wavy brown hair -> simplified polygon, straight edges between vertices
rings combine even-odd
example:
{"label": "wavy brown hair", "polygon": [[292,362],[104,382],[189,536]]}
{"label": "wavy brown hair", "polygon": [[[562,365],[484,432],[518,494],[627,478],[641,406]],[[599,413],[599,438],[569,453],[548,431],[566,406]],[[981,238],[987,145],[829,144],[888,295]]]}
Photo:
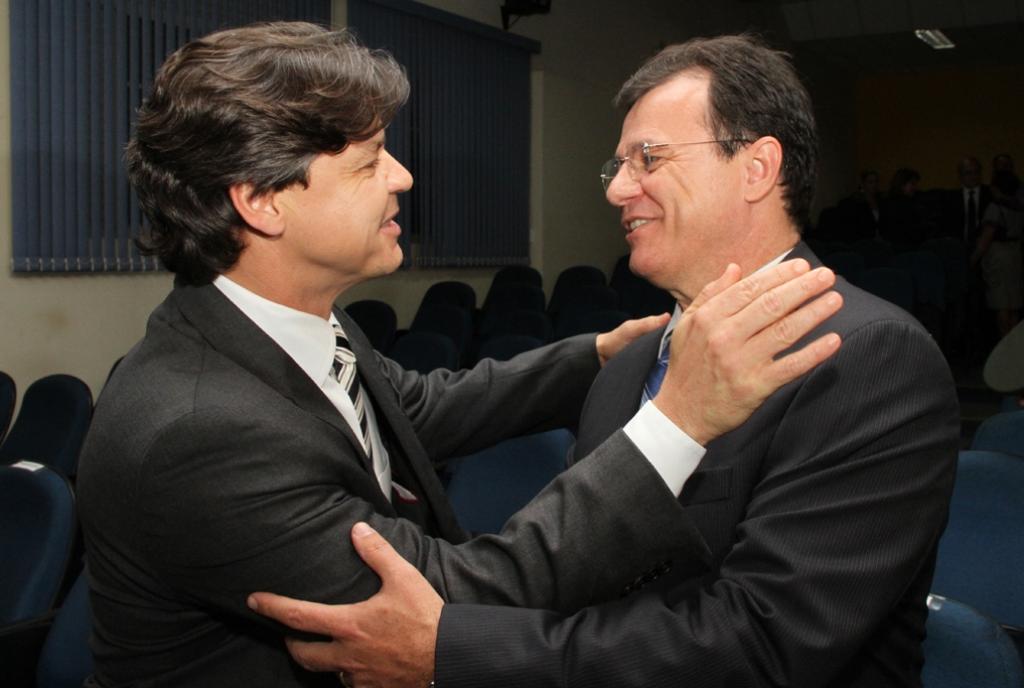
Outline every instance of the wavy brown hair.
{"label": "wavy brown hair", "polygon": [[388,124],[408,97],[409,85],[403,69],[387,52],[365,49],[346,30],[334,31],[304,22],[263,24],[221,31],[186,44],[167,58],[155,77],[152,93],[140,109],[137,125],[124,155],[128,173],[150,225],[150,233],[138,242],[143,251],[156,256],[185,283],[203,284],[235,264],[243,248],[240,232],[247,226],[228,197],[231,185],[250,183],[257,195],[308,182],[308,166],[318,154],[341,152],[350,141],[366,140]]}

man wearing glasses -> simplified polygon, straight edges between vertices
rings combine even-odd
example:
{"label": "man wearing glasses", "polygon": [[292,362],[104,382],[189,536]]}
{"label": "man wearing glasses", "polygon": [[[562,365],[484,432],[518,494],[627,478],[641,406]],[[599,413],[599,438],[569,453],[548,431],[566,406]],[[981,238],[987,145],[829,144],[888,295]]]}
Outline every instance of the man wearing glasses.
{"label": "man wearing glasses", "polygon": [[[950,374],[938,349],[923,328],[904,312],[838,279],[843,309],[825,324],[844,339],[838,354],[774,394],[742,426],[707,443],[679,498],[689,530],[689,556],[628,587],[625,598],[569,615],[504,607],[445,604],[374,535],[358,547],[383,580],[382,592],[363,603],[332,608],[261,594],[252,600],[261,611],[301,629],[332,636],[332,642],[289,642],[293,657],[311,669],[346,670],[350,686],[422,686],[422,676],[433,676],[439,688],[526,686],[704,687],[743,686],[919,686],[927,595],[951,493],[958,443],[958,408]],[[810,99],[786,56],[747,36],[691,40],[663,50],[625,83],[616,100],[627,110],[616,155],[601,171],[607,200],[620,211],[633,270],[688,304],[732,262],[744,275],[796,257],[820,263],[800,239],[814,189],[817,141]],[[676,313],[665,331],[640,338],[600,372],[585,403],[575,455],[579,460],[634,415],[670,342],[703,314],[692,309]],[[422,661],[401,651],[411,638],[424,639],[437,650]],[[667,376],[712,376],[707,366],[680,371],[670,362]],[[680,444],[673,450],[679,457],[691,451]],[[768,338],[786,334],[773,327]]]}

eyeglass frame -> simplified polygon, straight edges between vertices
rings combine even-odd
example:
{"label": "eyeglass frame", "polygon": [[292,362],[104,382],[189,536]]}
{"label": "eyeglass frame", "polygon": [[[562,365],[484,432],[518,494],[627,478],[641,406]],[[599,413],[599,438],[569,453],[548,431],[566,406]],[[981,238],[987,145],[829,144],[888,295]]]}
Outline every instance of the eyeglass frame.
{"label": "eyeglass frame", "polygon": [[[606,161],[602,166],[600,176],[603,188],[606,191],[621,169],[624,164],[629,171],[630,179],[635,182],[640,178],[640,171],[634,165],[631,157],[637,150],[641,154],[643,165],[642,174],[648,174],[652,172],[652,166],[663,158],[653,158],[650,154],[652,149],[674,146],[687,146],[709,144],[741,143],[748,144],[753,142],[748,139],[718,139],[688,142],[674,142],[656,143],[642,142],[634,145],[625,157],[614,157]],[[604,170],[614,167],[614,171],[610,174]]]}

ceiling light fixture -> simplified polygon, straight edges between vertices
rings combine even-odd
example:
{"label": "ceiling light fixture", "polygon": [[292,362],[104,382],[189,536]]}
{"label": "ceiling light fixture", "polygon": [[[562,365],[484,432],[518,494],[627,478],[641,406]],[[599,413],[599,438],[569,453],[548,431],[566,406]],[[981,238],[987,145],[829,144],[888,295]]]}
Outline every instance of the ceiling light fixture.
{"label": "ceiling light fixture", "polygon": [[937,50],[954,48],[955,44],[939,29],[916,29],[914,32],[915,36],[932,48]]}

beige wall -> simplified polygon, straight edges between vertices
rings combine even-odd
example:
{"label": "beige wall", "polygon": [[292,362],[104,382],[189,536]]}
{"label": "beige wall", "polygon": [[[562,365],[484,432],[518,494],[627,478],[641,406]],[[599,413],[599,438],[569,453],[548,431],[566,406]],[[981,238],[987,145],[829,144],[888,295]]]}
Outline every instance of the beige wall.
{"label": "beige wall", "polygon": [[33,380],[48,374],[61,372],[79,376],[97,394],[112,364],[142,336],[147,316],[168,290],[172,280],[167,274],[66,276],[16,275],[10,269],[12,247],[10,102],[9,33],[9,0],[0,0],[0,163],[0,368],[13,376],[21,394]]}

